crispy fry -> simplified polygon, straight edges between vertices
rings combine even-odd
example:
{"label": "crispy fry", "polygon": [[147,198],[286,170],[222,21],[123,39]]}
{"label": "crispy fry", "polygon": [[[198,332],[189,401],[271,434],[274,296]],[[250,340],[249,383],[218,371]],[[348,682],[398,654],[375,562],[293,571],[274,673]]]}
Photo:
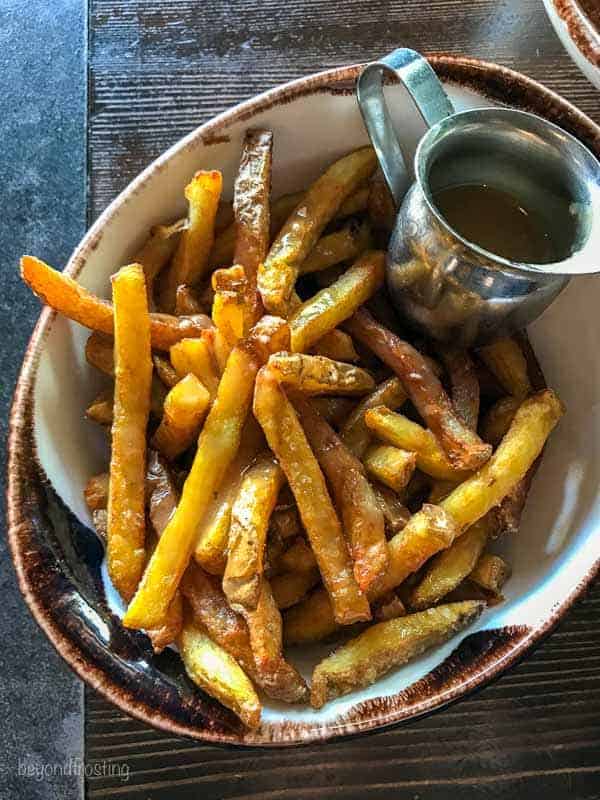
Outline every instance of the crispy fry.
{"label": "crispy fry", "polygon": [[334,613],[329,594],[324,588],[319,588],[287,610],[284,616],[284,627],[283,632],[285,645],[296,645],[323,640],[335,633],[340,628],[334,618]]}
{"label": "crispy fry", "polygon": [[234,658],[216,643],[203,631],[186,620],[178,641],[180,654],[188,675],[194,683],[235,713],[245,725],[251,728],[256,728],[260,725],[261,705],[259,699],[250,681]]}
{"label": "crispy fry", "polygon": [[277,696],[280,700],[291,703],[297,703],[308,699],[308,689],[304,680],[294,667],[284,659],[282,648],[282,629],[281,614],[273,597],[268,581],[263,577],[260,582],[258,603],[254,611],[242,607],[241,611],[247,622],[252,650],[256,665],[257,672],[261,677],[261,685],[268,688],[269,696]]}
{"label": "crispy fry", "polygon": [[412,452],[388,445],[371,445],[367,451],[363,459],[366,471],[373,478],[379,481],[398,493],[406,487],[416,467],[416,454]]}
{"label": "crispy fry", "polygon": [[98,509],[93,511],[92,512],[92,520],[94,528],[98,536],[106,546],[107,534],[108,514],[106,509]]}
{"label": "crispy fry", "polygon": [[[67,276],[53,269],[38,259],[25,255],[21,260],[21,274],[24,281],[43,302],[62,314],[88,328],[112,336],[114,311],[110,303],[95,296]],[[191,317],[177,317],[155,313],[150,315],[152,347],[161,350],[168,350],[172,344],[186,337],[199,336],[201,331],[212,326],[210,319],[202,314]]]}
{"label": "crispy fry", "polygon": [[362,400],[345,422],[341,431],[341,437],[345,445],[359,458],[363,457],[372,439],[372,434],[366,423],[365,416],[366,411],[381,405],[393,410],[402,406],[406,399],[406,394],[398,377],[392,377],[377,386],[373,392]]}
{"label": "crispy fry", "polygon": [[438,479],[432,483],[428,498],[428,502],[435,505],[440,503],[443,500],[455,489],[458,484],[456,481],[446,481]]}
{"label": "crispy fry", "polygon": [[163,416],[151,442],[152,446],[170,460],[173,460],[191,446],[197,438],[201,425],[210,405],[210,395],[208,391],[195,375],[190,373],[178,382],[168,393],[164,403]]}
{"label": "crispy fry", "polygon": [[189,205],[187,226],[181,235],[178,247],[168,272],[164,274],[165,279],[161,288],[161,306],[169,312],[174,311],[177,288],[183,284],[194,285],[204,276],[208,268],[209,258],[214,239],[214,223],[222,188],[222,177],[219,171],[201,171],[196,173],[185,189],[185,196]]}
{"label": "crispy fry", "polygon": [[202,331],[201,338],[205,343],[212,356],[216,369],[219,378],[224,371],[227,360],[232,349],[220,332],[215,328]]}
{"label": "crispy fry", "polygon": [[147,629],[146,633],[150,639],[154,653],[160,653],[168,646],[174,643],[181,633],[184,621],[183,600],[179,590],[175,595],[169,606],[164,624],[157,628],[148,630]]}
{"label": "crispy fry", "polygon": [[139,263],[143,268],[148,295],[149,308],[153,302],[153,288],[155,279],[170,261],[176,249],[182,232],[185,228],[185,220],[181,219],[170,225],[157,225],[151,229],[149,237],[133,257],[133,263]]}
{"label": "crispy fry", "polygon": [[457,482],[466,477],[469,473],[455,469],[440,446],[435,436],[428,430],[400,414],[391,411],[385,407],[382,406],[366,410],[364,417],[367,428],[372,431],[382,440],[396,447],[416,453],[416,464],[419,470],[437,479]]}
{"label": "crispy fry", "polygon": [[145,498],[144,489],[146,446],[146,431],[150,408],[150,390],[152,371],[149,318],[145,283],[142,268],[138,265],[131,265],[121,269],[112,279],[115,314],[115,384],[108,508],[107,547],[107,564],[112,583],[125,600],[129,600],[135,591],[143,570],[145,558]]}
{"label": "crispy fry", "polygon": [[174,368],[168,358],[162,354],[153,352],[152,359],[155,371],[158,377],[165,386],[172,389],[179,381],[184,376],[180,376]]}
{"label": "crispy fry", "polygon": [[516,397],[510,396],[506,396],[497,401],[487,412],[481,423],[481,435],[484,441],[488,442],[494,446],[497,446],[509,428],[516,413],[520,405],[520,401]]}
{"label": "crispy fry", "polygon": [[177,492],[167,464],[155,450],[149,450],[148,455],[146,477],[146,489],[148,513],[152,526],[157,535],[161,535],[176,507],[178,500]]}
{"label": "crispy fry", "polygon": [[361,256],[352,267],[342,274],[340,278],[330,286],[323,289],[295,310],[289,320],[291,330],[292,350],[296,352],[303,352],[310,348],[323,336],[335,328],[354,313],[383,284],[385,255],[382,251],[370,251]]}
{"label": "crispy fry", "polygon": [[113,391],[104,391],[94,399],[90,405],[86,409],[85,414],[87,418],[103,426],[111,425],[113,420]]}
{"label": "crispy fry", "polygon": [[410,595],[410,606],[417,611],[433,606],[459,585],[469,574],[475,566],[485,546],[493,527],[493,517],[488,514],[472,526],[446,550],[435,556],[427,567],[424,575]]}
{"label": "crispy fry", "polygon": [[539,457],[526,474],[513,488],[493,511],[497,526],[497,530],[496,535],[513,535],[517,533],[519,529],[522,515],[531,484],[539,463]]}
{"label": "crispy fry", "polygon": [[296,280],[302,263],[314,246],[327,223],[333,218],[343,201],[364,181],[373,173],[377,162],[374,152],[369,146],[358,150],[338,160],[312,185],[290,216],[273,243],[266,259],[259,267],[258,286],[265,308],[270,312],[286,316]]}
{"label": "crispy fry", "polygon": [[85,355],[88,363],[100,371],[109,376],[114,377],[114,365],[113,338],[106,335],[95,331],[91,333],[86,342],[85,349]]}
{"label": "crispy fry", "polygon": [[530,394],[532,389],[528,374],[527,362],[523,353],[516,340],[510,337],[506,337],[497,340],[479,349],[478,354],[484,363],[493,374],[504,389],[512,396],[522,400]]}
{"label": "crispy fry", "polygon": [[88,508],[90,512],[101,509],[106,509],[108,504],[109,481],[109,477],[108,473],[102,473],[92,477],[88,480],[84,489],[84,497]]}
{"label": "crispy fry", "polygon": [[171,347],[170,352],[171,363],[180,380],[189,374],[193,374],[209,392],[211,403],[215,399],[219,383],[219,379],[212,352],[205,338],[183,339]]}
{"label": "crispy fry", "polygon": [[413,347],[376,322],[366,310],[361,309],[345,324],[352,335],[367,346],[397,374],[413,403],[431,430],[439,440],[453,465],[458,469],[476,469],[488,460],[492,448],[487,445],[456,416],[451,403],[442,386],[421,354]]}
{"label": "crispy fry", "polygon": [[378,621],[385,621],[398,618],[406,615],[406,609],[400,598],[395,593],[391,592],[377,602],[373,611],[374,619]]}
{"label": "crispy fry", "polygon": [[476,430],[479,414],[480,397],[479,384],[474,364],[466,350],[448,345],[438,347],[442,359],[450,378],[452,402],[455,410],[458,415],[471,430]]}
{"label": "crispy fry", "polygon": [[331,655],[318,664],[313,673],[311,692],[311,705],[315,708],[321,708],[327,701],[348,693],[354,689],[370,685],[394,667],[406,663],[432,647],[441,643],[474,621],[486,606],[482,602],[466,601],[462,603],[450,604],[374,625],[354,639],[341,646]]}
{"label": "crispy fry", "polygon": [[368,372],[352,365],[342,362],[337,362],[322,356],[311,355],[296,353],[277,353],[269,358],[269,368],[272,374],[277,377],[278,381],[308,394],[323,394],[350,395],[363,394],[373,388],[374,381]]}
{"label": "crispy fry", "polygon": [[255,306],[248,306],[252,302],[256,302],[256,298],[252,299],[244,269],[241,265],[237,264],[229,268],[216,270],[212,276],[212,285],[214,292],[212,311],[212,317],[219,331],[232,348],[245,335],[245,331],[251,326],[251,320],[257,315]]}
{"label": "crispy fry", "polygon": [[228,545],[229,551],[223,581],[223,589],[230,603],[242,606],[250,610],[255,609],[258,604],[264,567],[266,540],[270,517],[275,505],[279,491],[284,481],[283,472],[269,453],[262,455],[243,477],[238,493],[232,508]]}
{"label": "crispy fry", "polygon": [[322,271],[341,262],[356,258],[370,246],[370,232],[368,223],[364,221],[357,225],[352,221],[340,229],[319,239],[305,260],[300,267],[300,274],[307,274]]}
{"label": "crispy fry", "polygon": [[328,423],[337,428],[348,416],[354,407],[355,403],[354,399],[348,397],[323,396],[319,397],[315,397],[312,401],[315,407],[321,415]]}
{"label": "crispy fry", "polygon": [[312,349],[314,353],[331,359],[336,361],[349,362],[353,363],[359,360],[359,356],[354,347],[351,337],[343,331],[336,328],[331,331],[321,338]]}
{"label": "crispy fry", "polygon": [[298,536],[279,558],[278,563],[278,567],[285,572],[301,572],[312,571],[317,565],[316,559],[313,552],[303,536]]}
{"label": "crispy fry", "polygon": [[175,308],[174,312],[176,316],[189,315],[193,315],[207,312],[209,306],[202,303],[197,293],[192,287],[185,285],[179,285],[176,291]]}
{"label": "crispy fry", "polygon": [[317,566],[310,570],[284,572],[274,576],[271,580],[271,588],[275,602],[280,610],[287,609],[295,605],[303,599],[311,589],[319,583],[320,575]]}
{"label": "crispy fry", "polygon": [[263,429],[269,445],[285,473],[297,503],[304,527],[308,535],[327,589],[331,595],[337,621],[344,624],[371,617],[368,603],[355,582],[340,523],[329,496],[323,475],[313,454],[294,410],[270,368],[263,368],[257,376],[254,401],[254,413]]}
{"label": "crispy fry", "polygon": [[248,338],[232,351],[219,385],[217,396],[201,432],[193,464],[184,485],[180,502],[175,513],[169,522],[147,567],[137,592],[128,608],[123,621],[127,627],[149,628],[160,625],[189,560],[196,541],[198,527],[209,506],[212,495],[217,491],[239,447],[242,429],[251,403],[254,380],[262,360],[266,360],[270,348],[279,349],[286,346],[289,330],[283,321],[265,316],[255,327]]}
{"label": "crispy fry", "polygon": [[510,577],[512,571],[510,566],[502,557],[488,553],[484,553],[480,557],[469,575],[470,580],[487,591],[497,595],[499,595],[505,583]]}
{"label": "crispy fry", "polygon": [[354,576],[361,590],[365,593],[385,572],[388,561],[384,519],[361,463],[353,456],[333,430],[306,399],[299,395],[294,395],[293,402],[307,438],[328,481],[349,544],[354,566]]}
{"label": "crispy fry", "polygon": [[405,527],[411,515],[409,510],[403,504],[398,496],[395,492],[385,485],[373,482],[372,486],[376,499],[384,517],[386,533],[391,534],[395,534]]}

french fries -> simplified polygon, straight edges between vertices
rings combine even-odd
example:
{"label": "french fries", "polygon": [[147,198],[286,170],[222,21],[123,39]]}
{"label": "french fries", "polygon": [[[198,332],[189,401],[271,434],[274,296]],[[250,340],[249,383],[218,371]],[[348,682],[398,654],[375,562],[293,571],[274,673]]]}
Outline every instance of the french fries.
{"label": "french fries", "polygon": [[228,545],[229,551],[223,581],[223,589],[231,605],[238,605],[250,610],[255,609],[258,603],[261,589],[267,533],[271,514],[275,506],[279,491],[284,481],[283,473],[270,454],[263,454],[243,477],[240,488],[232,508]]}
{"label": "french fries", "polygon": [[151,441],[152,446],[170,460],[173,460],[191,446],[197,438],[201,424],[208,410],[210,403],[210,395],[208,391],[195,375],[190,373],[175,385],[168,393],[164,403],[163,415],[158,428],[155,432]]}
{"label": "french fries", "polygon": [[377,502],[384,517],[386,533],[391,534],[395,534],[404,528],[411,516],[410,512],[402,502],[396,493],[385,485],[374,482],[371,484]]}
{"label": "french fries", "polygon": [[108,473],[103,473],[91,477],[86,484],[84,491],[84,497],[89,510],[91,512],[101,509],[106,509],[108,504],[109,481],[109,477]]}
{"label": "french fries", "polygon": [[217,396],[201,432],[193,464],[184,485],[179,505],[160,539],[141,581],[123,619],[124,626],[138,628],[152,628],[161,624],[193,550],[198,527],[208,507],[212,495],[218,488],[239,447],[242,428],[251,404],[254,381],[262,359],[266,360],[270,348],[279,350],[286,346],[289,330],[283,321],[265,316],[255,327],[248,338],[232,351],[219,385]]}
{"label": "french fries", "polygon": [[416,466],[423,472],[437,479],[457,482],[466,477],[469,473],[455,469],[440,446],[436,437],[429,431],[401,414],[395,413],[383,406],[365,410],[364,417],[366,427],[381,439],[397,448],[412,452],[416,455]]}
{"label": "french fries", "polygon": [[144,275],[140,265],[131,265],[121,269],[112,279],[115,323],[115,384],[113,422],[111,436],[111,452],[107,528],[107,564],[112,583],[123,598],[128,601],[135,592],[144,567],[145,555],[145,496],[144,491],[146,448],[146,431],[150,409],[150,388],[152,373],[150,338],[150,324]]}
{"label": "french fries", "polygon": [[528,366],[524,355],[516,340],[510,337],[505,337],[479,349],[478,354],[482,360],[508,394],[521,401],[530,394],[532,389],[528,374]]}
{"label": "french fries", "polygon": [[383,285],[385,254],[380,251],[372,251],[365,254],[332,285],[323,289],[296,309],[289,319],[291,331],[291,344],[293,352],[303,352],[311,347],[322,337],[331,331],[351,315]]}
{"label": "french fries", "polygon": [[446,550],[435,556],[427,567],[424,575],[410,595],[410,607],[416,610],[422,610],[434,605],[456,588],[473,570],[481,554],[492,531],[493,519],[491,515],[487,515],[471,527]]}
{"label": "french fries", "polygon": [[274,576],[271,580],[271,588],[274,599],[277,605],[280,610],[288,609],[296,604],[305,597],[307,593],[319,583],[320,577],[318,569],[316,567],[310,570],[284,572]]}
{"label": "french fries", "polygon": [[189,204],[187,225],[181,235],[176,253],[169,269],[164,275],[165,279],[161,288],[161,306],[170,313],[175,309],[176,292],[179,286],[185,284],[194,285],[203,277],[208,268],[210,252],[214,241],[214,224],[222,188],[222,177],[220,172],[216,171],[205,172],[200,170],[185,188],[185,196]]}
{"label": "french fries", "polygon": [[370,232],[368,224],[364,222],[357,226],[351,222],[339,230],[322,237],[317,242],[310,253],[300,267],[300,274],[308,274],[325,270],[340,263],[357,257],[370,246]]}
{"label": "french fries", "polygon": [[94,331],[87,339],[85,349],[85,354],[87,362],[100,371],[109,376],[114,377],[114,360],[113,343],[112,338],[100,333]]}
{"label": "french fries", "polygon": [[179,382],[180,378],[185,377],[185,375],[179,375],[172,365],[169,359],[161,353],[153,353],[152,358],[153,363],[156,374],[165,387],[172,388]]}
{"label": "french fries", "polygon": [[373,625],[369,629],[339,648],[331,655],[318,664],[313,673],[311,692],[311,705],[315,708],[321,708],[327,701],[346,694],[354,689],[370,685],[395,666],[406,663],[432,647],[441,643],[463,628],[469,625],[479,616],[485,605],[475,601],[465,601],[435,608]]}
{"label": "french fries", "polygon": [[345,422],[341,431],[341,437],[344,443],[358,458],[362,458],[372,440],[372,435],[367,425],[365,417],[367,410],[381,406],[394,410],[402,406],[406,399],[406,394],[398,377],[388,379],[382,383],[369,395],[362,400]]}
{"label": "french fries", "polygon": [[359,357],[350,336],[343,331],[337,328],[332,330],[320,339],[312,349],[314,353],[331,359],[335,361],[352,362],[358,361]]}
{"label": "french fries", "polygon": [[173,345],[170,349],[170,358],[174,369],[179,378],[183,379],[189,374],[193,374],[209,392],[211,403],[216,396],[219,383],[219,378],[216,365],[209,345],[205,338],[185,338]]}
{"label": "french fries", "polygon": [[207,308],[201,301],[195,290],[191,286],[179,285],[176,290],[175,307],[174,313],[177,316],[193,315],[206,312]]}
{"label": "french fries", "polygon": [[284,625],[283,632],[284,642],[289,645],[298,645],[326,639],[337,631],[339,627],[335,620],[333,608],[330,596],[325,589],[316,589],[301,602],[294,605],[286,611],[284,618]]}
{"label": "french fries", "polygon": [[317,567],[317,563],[313,551],[302,536],[298,536],[286,550],[282,553],[277,562],[277,566],[278,570],[293,572],[308,572]]}
{"label": "french fries", "polygon": [[86,408],[85,415],[87,418],[103,426],[107,426],[112,425],[113,417],[113,393],[105,391],[95,398],[90,405]]}
{"label": "french fries", "polygon": [[369,448],[365,454],[363,461],[366,470],[370,477],[384,484],[399,494],[408,484],[416,467],[416,454],[412,452],[388,445],[374,445]]}
{"label": "french fries", "polygon": [[344,445],[333,430],[306,399],[299,395],[294,395],[292,399],[307,438],[328,481],[349,545],[354,565],[354,575],[361,590],[365,592],[383,576],[387,567],[388,559],[384,518],[361,464]]}
{"label": "french fries", "polygon": [[258,275],[258,288],[267,311],[287,317],[294,287],[302,263],[314,246],[327,223],[332,219],[345,199],[375,171],[376,159],[373,149],[365,147],[342,158],[331,166],[308,190],[275,239],[264,262],[260,265]]}
{"label": "french fries", "polygon": [[[112,336],[114,327],[114,310],[110,303],[95,296],[67,276],[53,269],[39,259],[24,255],[21,260],[21,275],[23,280],[44,303],[70,319],[90,329]],[[199,336],[201,331],[212,326],[210,319],[202,314],[191,317],[176,317],[165,314],[152,313],[150,317],[150,326],[152,347],[161,350],[167,350],[176,342],[184,338]]]}
{"label": "french fries", "polygon": [[511,574],[511,567],[502,557],[488,553],[484,553],[480,557],[469,575],[469,579],[485,590],[495,595],[499,595],[501,590]]}
{"label": "french fries", "polygon": [[237,264],[227,269],[221,269],[213,272],[211,281],[214,292],[212,312],[212,317],[219,331],[231,348],[244,336],[251,324],[251,318],[257,316],[256,305],[251,306],[255,311],[250,310],[249,302],[258,303],[257,297],[253,299],[249,296],[250,292],[244,268]]}
{"label": "french fries", "polygon": [[374,382],[369,373],[359,368],[344,362],[336,362],[323,356],[310,355],[304,354],[278,353],[271,356],[269,360],[269,367],[271,374],[275,375],[280,382],[309,394],[361,395],[367,392],[373,388]]}
{"label": "french fries", "polygon": [[341,625],[370,618],[369,604],[355,582],[340,523],[329,496],[323,475],[307,441],[294,410],[275,376],[269,367],[261,369],[257,377],[254,400],[254,414],[262,427],[269,445],[276,457],[287,478],[297,503],[304,527],[308,535],[326,587],[331,596],[335,618]]}
{"label": "french fries", "polygon": [[154,281],[162,270],[166,267],[175,252],[182,232],[185,228],[185,220],[179,220],[171,225],[158,225],[152,228],[148,238],[133,258],[133,263],[139,263],[143,268],[147,290],[149,307],[152,307]]}
{"label": "french fries", "polygon": [[471,430],[476,430],[479,416],[480,395],[479,384],[474,364],[467,351],[461,348],[445,345],[438,348],[443,362],[450,378],[452,403],[457,414]]}
{"label": "french fries", "polygon": [[467,470],[479,468],[491,455],[491,447],[485,443],[458,418],[441,384],[422,355],[413,347],[382,326],[365,310],[361,309],[346,323],[348,331],[367,346],[397,374],[413,403],[443,447],[455,468]]}
{"label": "french fries", "polygon": [[178,641],[179,651],[188,676],[198,686],[234,712],[248,728],[256,728],[260,725],[261,706],[260,701],[250,681],[234,658],[218,645],[204,632],[191,623],[185,622]]}
{"label": "french fries", "polygon": [[481,437],[487,442],[495,446],[500,442],[508,429],[520,405],[520,401],[516,397],[510,396],[506,396],[497,401],[487,412],[482,421],[481,428]]}

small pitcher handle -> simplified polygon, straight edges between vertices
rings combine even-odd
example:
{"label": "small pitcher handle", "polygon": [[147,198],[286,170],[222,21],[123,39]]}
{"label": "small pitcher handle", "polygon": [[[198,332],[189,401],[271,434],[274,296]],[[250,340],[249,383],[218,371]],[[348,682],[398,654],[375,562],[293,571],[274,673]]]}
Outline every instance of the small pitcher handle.
{"label": "small pitcher handle", "polygon": [[357,85],[357,97],[365,125],[387,184],[398,207],[412,182],[400,146],[383,92],[383,82],[384,74],[395,76],[407,89],[428,128],[453,113],[454,109],[434,71],[424,57],[411,49],[398,48],[379,61],[368,64],[360,74]]}

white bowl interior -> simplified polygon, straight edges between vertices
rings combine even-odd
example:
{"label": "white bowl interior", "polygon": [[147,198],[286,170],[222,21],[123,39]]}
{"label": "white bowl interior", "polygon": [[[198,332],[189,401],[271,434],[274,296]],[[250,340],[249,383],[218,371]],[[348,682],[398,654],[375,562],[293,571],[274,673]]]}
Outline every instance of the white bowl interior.
{"label": "white bowl interior", "polygon": [[[567,406],[567,414],[551,439],[533,486],[519,535],[503,541],[501,547],[515,569],[506,589],[506,603],[486,611],[472,631],[512,625],[528,625],[535,629],[551,618],[558,605],[574,592],[597,558],[598,494],[598,438],[600,418],[600,371],[596,354],[596,324],[600,295],[600,283],[588,278],[576,279],[529,332],[550,386],[557,390]],[[79,279],[84,286],[109,298],[109,276],[133,254],[153,224],[178,218],[184,211],[183,187],[197,168],[221,169],[230,195],[244,131],[250,126],[266,126],[275,132],[273,196],[302,188],[336,157],[368,141],[353,95],[318,92],[276,106],[228,128],[229,141],[205,145],[200,137],[190,138],[163,157],[161,167],[126,190],[118,213],[104,215],[102,237],[86,257]],[[55,319],[45,340],[35,386],[35,434],[40,461],[59,496],[83,523],[92,524],[82,494],[87,477],[107,468],[107,450],[103,435],[82,414],[103,381],[85,362],[84,345],[88,331],[62,318]],[[331,722],[354,704],[375,697],[392,695],[417,681],[450,654],[459,640],[454,639],[426,656],[390,674],[371,687],[331,703],[317,711],[266,703],[265,721],[297,720]],[[423,132],[423,124],[399,86],[387,89],[396,126],[410,152]],[[458,110],[491,104],[488,99],[453,85],[446,87]],[[290,656],[308,677],[315,661],[331,647],[316,647]],[[108,600],[118,614],[123,608],[105,576]]]}

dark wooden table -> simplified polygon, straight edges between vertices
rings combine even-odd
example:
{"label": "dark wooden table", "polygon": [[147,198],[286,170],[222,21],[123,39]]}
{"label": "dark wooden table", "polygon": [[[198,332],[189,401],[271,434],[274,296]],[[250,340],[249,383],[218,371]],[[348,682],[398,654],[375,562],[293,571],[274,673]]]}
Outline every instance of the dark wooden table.
{"label": "dark wooden table", "polygon": [[[90,0],[89,18],[88,199],[89,222],[148,163],[172,143],[211,116],[256,93],[293,78],[328,67],[374,58],[401,44],[426,52],[451,51],[482,57],[521,70],[559,92],[600,122],[600,96],[583,78],[564,53],[545,16],[541,0],[287,0],[267,0],[251,3],[244,0]],[[528,659],[485,690],[433,716],[396,729],[328,745],[282,750],[234,749],[206,746],[160,733],[130,719],[92,693],[87,693],[85,739],[87,759],[127,764],[131,775],[125,784],[117,778],[89,778],[86,790],[90,798],[128,798],[132,800],[246,798],[385,798],[431,800],[460,794],[461,799],[542,797],[587,800],[600,797],[600,592],[599,588],[573,610],[558,630]]]}

